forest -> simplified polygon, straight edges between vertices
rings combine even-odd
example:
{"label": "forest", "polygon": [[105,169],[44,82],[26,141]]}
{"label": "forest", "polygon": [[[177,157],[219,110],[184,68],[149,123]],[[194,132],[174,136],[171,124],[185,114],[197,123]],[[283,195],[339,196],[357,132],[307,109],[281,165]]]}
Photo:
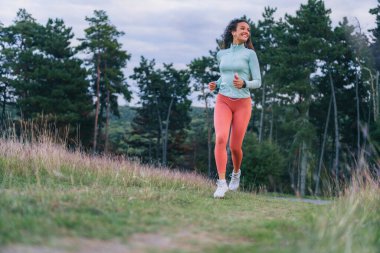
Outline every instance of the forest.
{"label": "forest", "polygon": [[[213,154],[214,140],[213,117],[213,104],[216,94],[208,91],[208,83],[220,77],[215,54],[220,50],[221,37],[216,39],[215,48],[210,50],[208,55],[195,57],[184,69],[176,68],[171,62],[158,66],[155,59],[142,57],[130,76],[125,75],[127,66],[132,56],[128,51],[128,45],[122,45],[120,38],[126,34],[114,25],[105,10],[95,10],[92,16],[84,18],[88,24],[83,38],[76,38],[71,27],[67,27],[62,19],[50,18],[45,25],[38,23],[27,10],[20,8],[12,25],[5,26],[0,22],[0,137],[21,136],[26,125],[47,129],[66,142],[69,149],[79,149],[95,155],[125,156],[159,168],[166,167],[175,170],[194,171],[212,179],[217,178]],[[244,190],[276,192],[300,195],[330,196],[338,193],[365,160],[377,179],[380,175],[378,155],[380,140],[379,96],[380,46],[380,2],[368,11],[377,18],[373,30],[363,31],[359,22],[352,24],[344,17],[337,26],[332,26],[331,13],[322,0],[308,0],[306,4],[300,5],[296,13],[276,19],[276,8],[266,7],[260,17],[253,20],[248,13],[242,17],[249,21],[252,32],[251,36],[260,64],[263,87],[252,91],[253,112],[243,145],[242,184]],[[118,95],[129,101],[136,95],[139,101],[136,107],[118,105]],[[193,107],[190,95],[195,93],[202,107]],[[133,94],[131,82],[137,84],[138,94]],[[233,171],[230,161],[227,173]],[[73,47],[74,38],[80,43]]]}

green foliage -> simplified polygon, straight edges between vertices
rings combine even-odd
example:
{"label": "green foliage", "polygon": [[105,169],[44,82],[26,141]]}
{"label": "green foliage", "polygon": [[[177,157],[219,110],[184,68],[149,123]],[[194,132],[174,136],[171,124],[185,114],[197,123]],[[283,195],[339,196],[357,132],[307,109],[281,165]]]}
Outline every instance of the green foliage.
{"label": "green foliage", "polygon": [[[188,65],[189,69],[190,76],[193,84],[194,91],[198,92],[198,100],[204,102],[204,111],[205,121],[204,121],[206,133],[205,139],[198,138],[192,139],[194,154],[193,161],[194,167],[199,169],[203,167],[203,169],[207,168],[207,174],[211,178],[212,170],[212,116],[210,108],[210,99],[213,98],[215,93],[209,91],[208,84],[209,82],[217,80],[217,74],[218,66],[216,58],[216,52],[210,51],[210,56],[195,59]],[[203,152],[199,152],[198,147],[206,138],[208,144],[203,146],[202,148],[207,150],[207,165],[201,165],[201,163],[197,162],[196,154],[201,154]],[[192,125],[199,129],[198,134],[202,133],[201,127],[199,125]],[[196,121],[193,122],[197,124]]]}
{"label": "green foliage", "polygon": [[380,71],[380,3],[378,0],[378,3],[376,7],[369,10],[370,14],[374,15],[376,19],[376,27],[368,31],[372,32],[373,37],[374,41],[370,46],[370,49],[372,54],[374,58],[375,64],[377,71]]}
{"label": "green foliage", "polygon": [[[367,43],[364,34],[355,32],[355,27],[349,24],[346,18],[342,21],[333,31],[329,48],[329,54],[326,55],[326,64],[321,67],[322,74],[312,79],[314,85],[318,91],[318,96],[310,108],[310,116],[313,123],[321,137],[324,130],[329,103],[331,96],[331,86],[329,76],[331,74],[336,97],[338,113],[337,117],[340,135],[339,139],[342,146],[351,146],[351,151],[358,150],[357,145],[361,146],[357,142],[359,133],[357,128],[358,122],[366,122],[371,121],[371,110],[368,103],[371,99],[370,87],[367,83],[368,71],[364,71],[360,74],[357,70],[365,66],[369,66],[370,60],[369,54],[362,49]],[[333,136],[334,125],[330,123],[328,133]],[[335,115],[331,112],[330,122],[334,122]]]}
{"label": "green foliage", "polygon": [[19,114],[25,119],[38,121],[43,120],[50,124],[54,124],[58,130],[69,129],[67,138],[72,139],[79,135],[83,145],[88,142],[87,134],[92,102],[88,90],[87,73],[85,69],[81,67],[82,61],[74,57],[74,51],[70,46],[70,41],[74,36],[72,29],[67,27],[61,19],[49,19],[44,27],[39,24],[24,10],[20,10],[14,24],[4,29],[3,38],[6,48],[3,52],[8,76],[7,84],[12,86],[17,97],[17,106],[20,110]]}
{"label": "green foliage", "polygon": [[99,65],[101,75],[100,86],[101,96],[101,106],[106,107],[105,103],[106,97],[106,91],[110,91],[110,100],[112,113],[118,116],[119,115],[117,103],[117,98],[116,94],[122,94],[127,101],[130,101],[131,97],[131,92],[125,78],[123,71],[127,67],[127,62],[132,56],[122,49],[122,44],[117,40],[125,34],[119,30],[113,25],[112,25],[106,12],[102,10],[94,10],[94,17],[86,17],[86,19],[89,23],[89,27],[85,29],[85,38],[79,39],[83,43],[76,49],[86,53],[92,57],[86,60],[87,65],[90,66],[90,74],[92,78],[93,93],[96,89],[96,85],[97,67]]}
{"label": "green foliage", "polygon": [[135,115],[136,108],[131,107],[127,106],[119,106],[120,117],[115,116],[111,117],[109,129],[110,151],[115,154],[123,155],[128,154],[128,145],[125,140],[126,138],[126,133],[131,131],[131,123]]}
{"label": "green foliage", "polygon": [[[212,134],[211,137],[210,143],[211,147],[211,153],[209,159],[208,147],[209,149],[207,122],[204,108],[192,107],[191,118],[191,122],[187,131],[187,136],[186,145],[188,149],[187,163],[189,168],[197,172],[209,177],[215,177],[216,171],[214,160],[214,139]],[[208,162],[210,158],[211,162],[210,169]],[[210,114],[212,115],[212,110]]]}
{"label": "green foliage", "polygon": [[102,137],[101,132],[103,126],[106,126],[104,149],[108,149],[108,123],[112,113],[119,117],[118,102],[118,94],[122,94],[126,101],[130,101],[131,97],[131,92],[124,76],[124,70],[127,66],[127,62],[132,56],[122,49],[122,44],[117,40],[125,34],[119,30],[113,25],[112,25],[106,12],[102,10],[95,10],[93,17],[85,17],[89,24],[89,27],[85,29],[85,38],[79,39],[82,43],[76,49],[90,56],[86,60],[86,65],[89,66],[89,73],[91,82],[92,94],[96,99],[97,109],[95,112],[95,128],[99,131],[94,134],[94,148],[99,150],[103,149],[95,146],[98,140],[97,138]]}
{"label": "green foliage", "polygon": [[136,116],[133,121],[132,126],[132,132],[128,134],[127,142],[131,148],[127,153],[134,155],[132,152],[138,151],[135,155],[139,156],[144,162],[152,162],[176,167],[181,166],[186,149],[183,145],[186,137],[185,129],[190,122],[189,114],[191,102],[188,98],[190,92],[189,81],[189,76],[186,70],[175,70],[172,64],[164,64],[163,69],[156,69],[154,60],[149,61],[142,56],[139,67],[134,68],[134,74],[130,77],[138,83],[141,107],[136,108]]}
{"label": "green foliage", "polygon": [[5,128],[6,120],[10,113],[7,109],[10,105],[14,105],[14,99],[15,101],[14,93],[14,89],[11,85],[11,72],[12,60],[10,59],[9,52],[7,36],[7,31],[0,22],[0,129]]}
{"label": "green foliage", "polygon": [[[310,113],[310,108],[318,94],[316,87],[312,82],[312,77],[318,75],[318,71],[325,63],[326,55],[330,52],[329,47],[332,36],[330,14],[330,10],[325,8],[324,2],[320,0],[308,0],[306,4],[301,5],[295,16],[286,15],[284,22],[280,21],[276,29],[278,48],[277,53],[273,59],[278,64],[274,65],[273,73],[276,77],[277,85],[276,90],[278,95],[273,99],[278,101],[280,105],[288,107],[281,111],[287,114],[285,118],[291,121],[284,121],[285,128],[289,128],[293,131],[293,136],[286,136],[283,147],[291,148],[292,150],[299,149],[301,157],[299,161],[301,169],[297,176],[300,182],[299,189],[301,196],[305,194],[307,176],[310,162],[313,158],[312,148],[315,141],[316,129],[311,122]],[[296,152],[289,152],[288,161],[297,160]]]}
{"label": "green foliage", "polygon": [[248,132],[245,137],[243,148],[244,159],[242,165],[242,185],[244,189],[251,190],[257,190],[264,188],[269,191],[289,192],[288,185],[286,182],[286,177],[287,171],[283,170],[286,168],[285,157],[279,146],[272,142],[266,141],[259,143],[256,136],[250,132]]}
{"label": "green foliage", "polygon": [[198,91],[200,93],[198,96],[198,100],[202,100],[206,102],[209,98],[213,98],[214,94],[209,91],[208,87],[208,83],[212,81],[216,81],[218,77],[217,73],[218,71],[217,61],[215,55],[217,54],[214,52],[210,52],[211,55],[207,57],[203,56],[204,57],[194,59],[188,66],[190,75],[193,83],[194,91]]}

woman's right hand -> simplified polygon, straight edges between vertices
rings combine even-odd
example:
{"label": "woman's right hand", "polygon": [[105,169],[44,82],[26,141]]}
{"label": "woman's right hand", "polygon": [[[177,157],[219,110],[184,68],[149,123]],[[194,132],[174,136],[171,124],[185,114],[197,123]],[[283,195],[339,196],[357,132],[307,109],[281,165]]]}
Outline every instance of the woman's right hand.
{"label": "woman's right hand", "polygon": [[217,82],[213,81],[208,84],[210,91],[214,91],[216,88],[216,83]]}

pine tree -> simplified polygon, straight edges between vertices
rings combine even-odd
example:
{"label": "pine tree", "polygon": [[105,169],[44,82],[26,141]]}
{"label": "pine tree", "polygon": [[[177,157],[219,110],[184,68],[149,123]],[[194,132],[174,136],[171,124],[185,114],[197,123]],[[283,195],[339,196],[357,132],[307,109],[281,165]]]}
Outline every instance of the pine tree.
{"label": "pine tree", "polygon": [[87,71],[82,66],[83,62],[79,59],[74,57],[75,51],[70,45],[71,41],[74,36],[71,28],[67,28],[62,19],[49,19],[45,28],[44,40],[42,42],[42,50],[45,56],[44,64],[40,65],[36,71],[41,72],[45,88],[39,94],[44,94],[46,103],[46,108],[42,108],[45,114],[49,114],[55,117],[55,121],[58,126],[64,126],[68,124],[72,125],[75,129],[79,124],[81,126],[80,133],[82,137],[82,141],[87,144],[89,141],[91,127],[88,126],[91,119],[90,115],[92,107],[91,97],[88,91],[89,84],[86,79],[87,75]]}
{"label": "pine tree", "polygon": [[13,25],[7,28],[7,38],[9,42],[8,54],[9,58],[13,62],[10,66],[12,75],[11,84],[14,89],[17,96],[17,102],[21,115],[24,119],[43,120],[53,124],[60,130],[64,130],[65,134],[69,134],[70,139],[81,134],[83,142],[86,138],[86,132],[79,133],[76,128],[82,125],[86,125],[91,108],[91,99],[88,93],[88,83],[86,80],[86,70],[81,67],[82,61],[74,57],[75,52],[70,45],[70,41],[74,35],[71,28],[67,28],[62,20],[58,19],[55,20],[49,19],[45,27],[39,24],[24,10],[20,10]]}
{"label": "pine tree", "polygon": [[[131,98],[131,93],[123,72],[131,55],[122,49],[122,45],[117,39],[125,34],[119,30],[113,25],[112,25],[106,12],[102,10],[94,10],[94,17],[86,17],[86,21],[88,21],[90,26],[85,31],[85,38],[80,39],[82,42],[78,49],[91,56],[86,61],[90,73],[93,93],[96,100],[95,105],[95,115],[93,141],[93,152],[99,151],[98,143],[98,139],[101,134],[102,127],[105,123],[105,136],[104,151],[108,152],[108,127],[110,114],[119,115],[117,99],[117,94],[122,94],[128,102]],[[106,115],[104,116],[104,111]]]}
{"label": "pine tree", "polygon": [[209,92],[208,83],[217,79],[217,63],[215,55],[215,52],[210,52],[211,55],[207,57],[196,58],[188,65],[190,74],[193,81],[194,90],[200,93],[197,99],[203,101],[205,106],[205,113],[207,133],[208,153],[208,176],[211,177],[211,170],[212,148],[212,118],[209,99],[214,98],[214,93]]}
{"label": "pine tree", "polygon": [[19,107],[22,118],[26,119],[30,119],[38,113],[41,113],[41,109],[35,99],[33,101],[33,90],[39,87],[35,75],[37,66],[41,64],[41,55],[34,54],[39,48],[39,42],[42,41],[41,37],[43,37],[43,26],[37,23],[33,17],[24,9],[20,9],[17,14],[14,24],[7,28],[6,34],[9,45],[7,54],[8,56],[8,62],[13,62],[11,65],[13,79],[11,85],[15,90],[15,94],[17,97],[17,103]]}
{"label": "pine tree", "polygon": [[[133,131],[132,135],[140,138],[130,138],[129,142],[135,151],[137,146],[144,161],[148,161],[158,163],[163,166],[170,164],[179,166],[175,162],[176,158],[182,155],[183,145],[185,141],[185,129],[188,125],[190,121],[189,113],[191,102],[187,97],[190,91],[189,84],[189,76],[185,70],[175,70],[171,64],[164,64],[163,69],[156,69],[154,60],[149,61],[142,56],[140,66],[134,69],[134,74],[130,77],[137,82],[141,94],[139,94],[141,107],[136,109],[137,113],[132,125]],[[144,149],[140,150],[143,145]],[[153,139],[155,143],[151,143]]]}
{"label": "pine tree", "polygon": [[252,34],[251,34],[255,49],[259,59],[262,78],[262,88],[252,91],[253,97],[255,104],[260,105],[260,122],[258,130],[258,138],[260,143],[264,140],[265,128],[265,113],[270,111],[269,129],[267,130],[270,142],[272,140],[274,119],[274,113],[276,86],[275,88],[276,77],[273,73],[273,66],[275,61],[276,53],[278,46],[277,35],[280,31],[278,28],[278,24],[274,19],[274,15],[277,10],[266,6],[263,15],[263,20],[258,21],[257,25],[252,23]]}
{"label": "pine tree", "polygon": [[373,42],[371,45],[372,55],[374,56],[375,60],[375,64],[377,71],[380,71],[380,0],[376,1],[378,2],[377,7],[373,8],[369,10],[369,13],[375,16],[376,18],[376,27],[373,29],[369,30],[372,34],[373,38]]}
{"label": "pine tree", "polygon": [[10,47],[9,42],[8,29],[0,23],[0,130],[4,130],[6,125],[7,117],[7,107],[14,104],[15,99],[14,94],[14,90],[11,85],[12,79],[12,71],[11,67],[13,63],[12,61],[12,57],[9,47]]}
{"label": "pine tree", "polygon": [[159,127],[157,123],[156,108],[153,100],[160,86],[164,86],[163,81],[160,76],[160,74],[156,71],[155,60],[148,61],[145,57],[141,57],[140,65],[134,68],[134,72],[131,78],[136,81],[139,89],[139,107],[136,108],[136,114],[132,123],[132,132],[127,133],[128,155],[140,157],[144,163],[148,163],[155,164],[159,163],[160,157],[160,152],[159,154],[161,139],[161,135]]}
{"label": "pine tree", "polygon": [[323,1],[317,0],[309,0],[306,4],[301,6],[294,17],[287,14],[282,28],[285,31],[280,38],[280,50],[277,56],[278,58],[275,72],[278,77],[278,97],[281,98],[283,104],[289,104],[293,108],[291,120],[288,124],[290,128],[296,130],[292,144],[293,150],[299,150],[295,153],[300,153],[300,161],[299,186],[297,190],[304,196],[306,189],[306,179],[308,172],[310,155],[312,154],[311,146],[315,135],[315,127],[310,123],[309,111],[315,89],[311,82],[311,76],[318,70],[318,60],[323,59],[324,48],[326,48],[326,41],[331,32],[331,21],[329,17],[330,10],[326,10]]}
{"label": "pine tree", "polygon": [[[375,73],[375,84],[376,90],[378,93],[377,99],[378,111],[380,110],[380,89],[379,85],[380,65],[380,0],[377,0],[378,3],[376,7],[369,10],[370,14],[374,15],[376,18],[376,27],[373,29],[369,30],[372,34],[373,41],[370,45],[370,48],[374,62]],[[376,142],[376,147],[378,147],[380,143],[380,123],[378,120],[371,129],[371,133],[372,141]],[[368,71],[369,72],[372,70]]]}
{"label": "pine tree", "polygon": [[[188,112],[191,110],[191,101],[188,97],[191,90],[189,85],[190,83],[190,77],[187,70],[178,70],[173,67],[173,64],[164,64],[161,75],[165,83],[166,90],[160,94],[162,97],[161,104],[164,105],[161,111],[162,117],[166,116],[165,122],[162,122],[165,127],[165,138],[163,148],[163,155],[162,160],[164,166],[171,164],[177,167],[181,167],[183,158],[186,152],[184,145],[186,137],[186,133],[185,129],[187,129],[191,120]],[[169,106],[166,105],[167,111],[165,114],[165,104],[164,100],[170,100]],[[170,105],[172,102],[172,109],[170,109]]]}

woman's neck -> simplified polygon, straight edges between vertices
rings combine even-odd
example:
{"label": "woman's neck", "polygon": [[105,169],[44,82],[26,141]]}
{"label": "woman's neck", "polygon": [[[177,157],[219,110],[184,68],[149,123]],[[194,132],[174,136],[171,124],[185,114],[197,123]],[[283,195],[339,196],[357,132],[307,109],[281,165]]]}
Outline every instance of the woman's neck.
{"label": "woman's neck", "polygon": [[244,43],[231,43],[230,47],[240,47],[238,48],[243,47],[244,47]]}
{"label": "woman's neck", "polygon": [[233,45],[239,45],[244,44],[244,41],[239,40],[235,40],[235,38],[232,42]]}

